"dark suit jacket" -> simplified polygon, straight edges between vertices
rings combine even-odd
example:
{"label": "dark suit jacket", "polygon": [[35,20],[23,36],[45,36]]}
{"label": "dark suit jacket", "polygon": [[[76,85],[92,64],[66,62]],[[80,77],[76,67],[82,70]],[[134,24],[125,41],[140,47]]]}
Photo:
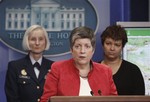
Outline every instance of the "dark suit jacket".
{"label": "dark suit jacket", "polygon": [[9,62],[8,64],[8,68],[6,76],[5,86],[5,90],[7,99],[7,102],[38,102],[43,92],[43,87],[45,82],[45,78],[48,71],[51,67],[51,65],[53,62],[43,57],[39,76],[38,80],[35,74],[33,66],[30,60],[29,55],[25,56],[27,57],[18,60]]}

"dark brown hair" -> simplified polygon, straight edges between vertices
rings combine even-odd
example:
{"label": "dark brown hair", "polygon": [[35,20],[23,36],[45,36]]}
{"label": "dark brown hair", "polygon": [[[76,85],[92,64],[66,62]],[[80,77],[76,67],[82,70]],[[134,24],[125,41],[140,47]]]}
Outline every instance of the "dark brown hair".
{"label": "dark brown hair", "polygon": [[103,46],[104,44],[104,40],[105,42],[106,38],[110,38],[116,41],[121,40],[122,40],[122,47],[124,47],[128,40],[126,32],[124,28],[119,25],[111,25],[113,26],[108,26],[102,33],[101,38],[101,42]]}

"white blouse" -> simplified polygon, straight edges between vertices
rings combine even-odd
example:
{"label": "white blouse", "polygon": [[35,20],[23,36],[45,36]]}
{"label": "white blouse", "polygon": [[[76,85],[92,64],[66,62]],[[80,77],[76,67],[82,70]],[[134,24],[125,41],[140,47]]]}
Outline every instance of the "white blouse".
{"label": "white blouse", "polygon": [[92,96],[90,92],[91,90],[91,89],[88,82],[88,78],[84,78],[80,77],[80,85],[79,96]]}

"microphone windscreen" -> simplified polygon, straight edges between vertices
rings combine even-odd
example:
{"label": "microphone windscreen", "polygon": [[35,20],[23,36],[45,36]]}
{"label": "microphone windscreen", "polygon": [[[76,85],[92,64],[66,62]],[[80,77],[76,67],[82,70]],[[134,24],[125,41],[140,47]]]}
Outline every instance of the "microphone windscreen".
{"label": "microphone windscreen", "polygon": [[90,91],[90,94],[93,96],[94,95],[93,91]]}
{"label": "microphone windscreen", "polygon": [[98,94],[101,95],[101,90],[98,90]]}

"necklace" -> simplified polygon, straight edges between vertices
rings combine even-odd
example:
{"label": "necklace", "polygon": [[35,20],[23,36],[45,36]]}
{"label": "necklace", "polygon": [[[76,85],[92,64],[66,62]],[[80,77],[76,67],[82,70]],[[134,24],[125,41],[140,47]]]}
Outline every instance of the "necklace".
{"label": "necklace", "polygon": [[79,74],[80,77],[83,78],[88,78],[88,75],[83,75]]}
{"label": "necklace", "polygon": [[81,66],[77,67],[79,71],[79,76],[82,78],[88,78],[88,73],[90,72],[91,68],[91,64],[88,66],[83,66],[85,67]]}
{"label": "necklace", "polygon": [[116,74],[120,67],[122,62],[122,60],[118,60],[120,61],[114,63],[110,62],[107,62],[103,60],[101,63],[107,65],[112,68],[113,75]]}
{"label": "necklace", "polygon": [[88,73],[90,72],[91,68],[90,69],[81,71],[80,69],[79,76],[82,78],[88,78]]}

